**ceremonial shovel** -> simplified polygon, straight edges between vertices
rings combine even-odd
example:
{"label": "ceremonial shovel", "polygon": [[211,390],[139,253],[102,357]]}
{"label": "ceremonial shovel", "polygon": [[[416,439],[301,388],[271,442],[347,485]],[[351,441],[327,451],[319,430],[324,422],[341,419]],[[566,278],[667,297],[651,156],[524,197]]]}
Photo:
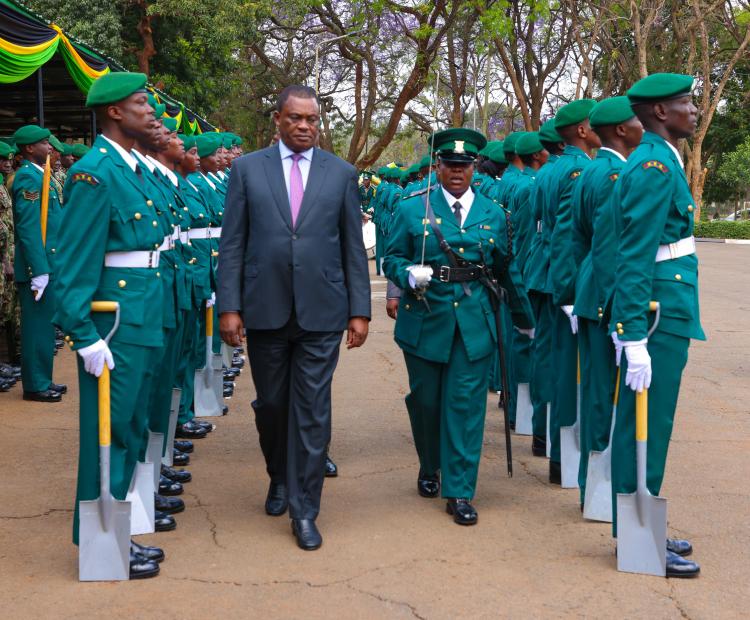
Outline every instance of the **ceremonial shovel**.
{"label": "ceremonial shovel", "polygon": [[530,387],[529,383],[518,383],[516,405],[517,409],[516,418],[515,433],[519,435],[532,435],[533,431],[532,423],[533,409],[530,397]]}
{"label": "ceremonial shovel", "polygon": [[573,426],[560,427],[561,469],[561,488],[578,488],[578,473],[580,461],[580,432],[581,398],[581,385],[580,358],[578,359],[577,370],[576,407],[576,420]]}
{"label": "ceremonial shovel", "polygon": [[644,390],[635,394],[637,488],[635,493],[627,494],[617,493],[617,559],[619,571],[666,576],[666,549],[667,503],[666,498],[652,496],[647,487],[648,396],[648,390]]}
{"label": "ceremonial shovel", "polygon": [[[98,499],[79,502],[79,581],[104,581],[129,579],[130,519],[131,505],[129,501],[114,500],[110,488],[110,447],[111,443],[110,394],[110,378],[109,369],[105,362],[102,373],[98,380],[99,454],[100,482],[100,495]],[[115,321],[112,329],[104,340],[108,343],[119,326],[120,310],[118,302],[92,302],[92,312],[115,312]]]}
{"label": "ceremonial shovel", "polygon": [[206,328],[206,358],[204,368],[196,370],[195,377],[194,399],[195,415],[199,417],[222,416],[222,405],[221,396],[223,392],[223,370],[220,363],[218,369],[214,365],[214,356],[212,350],[213,326],[213,307],[207,307],[205,324]]}

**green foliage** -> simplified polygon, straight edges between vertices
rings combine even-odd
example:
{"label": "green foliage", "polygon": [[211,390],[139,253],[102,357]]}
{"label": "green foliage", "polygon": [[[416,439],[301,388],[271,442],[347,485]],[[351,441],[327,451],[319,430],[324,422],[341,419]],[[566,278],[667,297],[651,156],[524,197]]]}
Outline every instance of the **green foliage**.
{"label": "green foliage", "polygon": [[725,221],[715,221],[711,222],[699,222],[695,224],[694,231],[694,235],[699,238],[741,239],[750,239],[750,221],[741,221],[737,222]]}
{"label": "green foliage", "polygon": [[728,186],[732,188],[735,195],[740,195],[745,192],[750,188],[750,177],[747,175],[750,170],[750,135],[737,148],[726,156],[718,171],[719,177],[726,182]]}

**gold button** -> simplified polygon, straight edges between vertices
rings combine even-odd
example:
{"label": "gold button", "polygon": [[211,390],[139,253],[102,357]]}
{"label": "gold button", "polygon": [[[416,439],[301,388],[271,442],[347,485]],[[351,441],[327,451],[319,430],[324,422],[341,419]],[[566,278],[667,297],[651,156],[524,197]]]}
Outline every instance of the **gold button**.
{"label": "gold button", "polygon": [[56,250],[55,248],[51,248],[50,252],[53,254],[57,251]]}
{"label": "gold button", "polygon": [[454,302],[454,307],[458,307],[459,305],[459,303],[458,302]]}
{"label": "gold button", "polygon": [[406,304],[405,307],[405,309],[409,310],[410,308],[410,304]]}
{"label": "gold button", "polygon": [[158,226],[158,222],[156,220],[152,221],[152,223],[153,227],[157,227]]}
{"label": "gold button", "polygon": [[147,206],[153,206],[153,201],[150,199],[149,198],[146,202]]}
{"label": "gold button", "polygon": [[618,322],[616,325],[617,328],[619,329],[623,327],[623,324]]}
{"label": "gold button", "polygon": [[602,307],[598,307],[598,311],[599,313],[603,312],[603,308]]}
{"label": "gold button", "polygon": [[676,274],[675,277],[676,280],[680,281],[682,278],[681,274]]}
{"label": "gold button", "polygon": [[64,338],[65,341],[68,342],[70,341],[70,337],[69,335],[65,335]]}
{"label": "gold button", "polygon": [[126,285],[126,281],[124,280],[120,280],[118,281],[118,285],[120,288],[124,288]]}
{"label": "gold button", "polygon": [[102,153],[107,153],[107,152],[106,148],[102,147],[100,147],[99,151]]}
{"label": "gold button", "polygon": [[136,220],[140,220],[142,217],[141,213],[140,212],[136,212],[134,215],[134,217]]}
{"label": "gold button", "polygon": [[220,211],[219,214],[221,217],[223,215],[223,211]]}
{"label": "gold button", "polygon": [[156,277],[160,277],[160,272],[156,272]]}
{"label": "gold button", "polygon": [[212,251],[210,256],[217,257],[219,256],[219,252],[217,251]]}
{"label": "gold button", "polygon": [[460,231],[463,235],[464,234],[466,233],[466,230],[462,228]]}
{"label": "gold button", "polygon": [[160,244],[156,243],[154,245],[155,250],[156,248],[157,250],[160,246]]}
{"label": "gold button", "polygon": [[598,318],[601,318],[599,319],[603,318],[603,315],[600,311],[598,314]]}
{"label": "gold button", "polygon": [[622,335],[624,334],[624,330],[622,329],[618,329],[617,331],[618,335]]}
{"label": "gold button", "polygon": [[185,211],[188,211],[188,207],[183,207],[184,212]]}
{"label": "gold button", "polygon": [[204,216],[203,212],[202,214],[201,212],[199,215],[199,218],[203,218]]}
{"label": "gold button", "polygon": [[494,244],[494,238],[490,238],[489,241],[492,244]]}
{"label": "gold button", "polygon": [[71,348],[74,346],[74,341],[70,340],[68,343]]}
{"label": "gold button", "polygon": [[691,205],[688,206],[688,211],[691,212],[695,211],[694,210],[694,207]]}
{"label": "gold button", "polygon": [[464,253],[464,248],[459,248],[459,252],[462,253]]}

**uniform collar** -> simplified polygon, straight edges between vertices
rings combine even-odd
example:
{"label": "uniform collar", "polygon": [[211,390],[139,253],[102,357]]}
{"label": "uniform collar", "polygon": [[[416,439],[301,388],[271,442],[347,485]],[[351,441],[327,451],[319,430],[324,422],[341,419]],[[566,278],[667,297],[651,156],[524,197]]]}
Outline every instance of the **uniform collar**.
{"label": "uniform collar", "polygon": [[574,145],[566,144],[564,149],[563,154],[569,155],[582,156],[590,160],[590,156],[584,151],[580,148]]}
{"label": "uniform collar", "polygon": [[178,182],[177,177],[174,172],[165,166],[158,160],[149,156],[146,157],[155,165],[157,169],[165,175],[172,183],[176,187],[178,186]]}
{"label": "uniform collar", "polygon": [[139,162],[146,166],[149,171],[153,173],[155,169],[155,165],[147,157],[147,156],[141,153],[135,148],[132,151],[133,154]]}
{"label": "uniform collar", "polygon": [[130,152],[126,150],[120,145],[107,137],[106,135],[100,134],[101,137],[109,143],[122,158],[127,165],[131,168],[131,170],[135,171],[137,166],[137,161]]}
{"label": "uniform collar", "polygon": [[641,142],[645,142],[655,144],[662,144],[668,147],[672,153],[673,153],[680,165],[680,166],[684,168],[684,164],[679,152],[671,143],[658,134],[650,131],[645,131]]}
{"label": "uniform collar", "polygon": [[605,152],[610,153],[616,157],[625,163],[626,159],[622,154],[615,150],[607,147],[603,146],[599,148],[599,152]]}
{"label": "uniform collar", "polygon": [[445,188],[441,186],[442,192],[447,204],[452,208],[456,201],[460,202],[462,208],[468,211],[471,207],[474,201],[474,192],[470,186],[463,195],[457,198],[448,192]]}

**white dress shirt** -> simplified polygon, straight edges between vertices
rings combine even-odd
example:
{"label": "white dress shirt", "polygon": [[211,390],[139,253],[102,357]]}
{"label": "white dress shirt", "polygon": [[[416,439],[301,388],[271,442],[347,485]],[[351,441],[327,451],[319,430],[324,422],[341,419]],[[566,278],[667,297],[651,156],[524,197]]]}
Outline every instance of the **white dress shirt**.
{"label": "white dress shirt", "polygon": [[474,201],[474,193],[470,186],[463,195],[457,198],[451,194],[443,187],[441,187],[445,199],[452,212],[454,209],[454,205],[457,200],[461,205],[461,226],[463,226],[469,213],[471,207]]}
{"label": "white dress shirt", "polygon": [[174,172],[167,167],[159,161],[151,156],[147,156],[148,160],[152,162],[172,183],[176,188],[178,185],[178,180]]}
{"label": "white dress shirt", "polygon": [[134,148],[131,152],[138,162],[143,166],[150,172],[153,173],[156,167],[147,157],[135,149]]}
{"label": "white dress shirt", "polygon": [[109,143],[128,165],[131,169],[131,170],[135,171],[137,165],[137,161],[132,154],[123,148],[122,146],[108,138],[108,137],[102,134],[101,137]]}
{"label": "white dress shirt", "polygon": [[[287,196],[290,196],[290,178],[293,161],[292,157],[295,153],[290,149],[280,139],[279,147],[285,182],[287,192]],[[312,148],[298,153],[302,156],[298,163],[302,177],[303,191],[306,187],[308,178],[314,149]]]}

